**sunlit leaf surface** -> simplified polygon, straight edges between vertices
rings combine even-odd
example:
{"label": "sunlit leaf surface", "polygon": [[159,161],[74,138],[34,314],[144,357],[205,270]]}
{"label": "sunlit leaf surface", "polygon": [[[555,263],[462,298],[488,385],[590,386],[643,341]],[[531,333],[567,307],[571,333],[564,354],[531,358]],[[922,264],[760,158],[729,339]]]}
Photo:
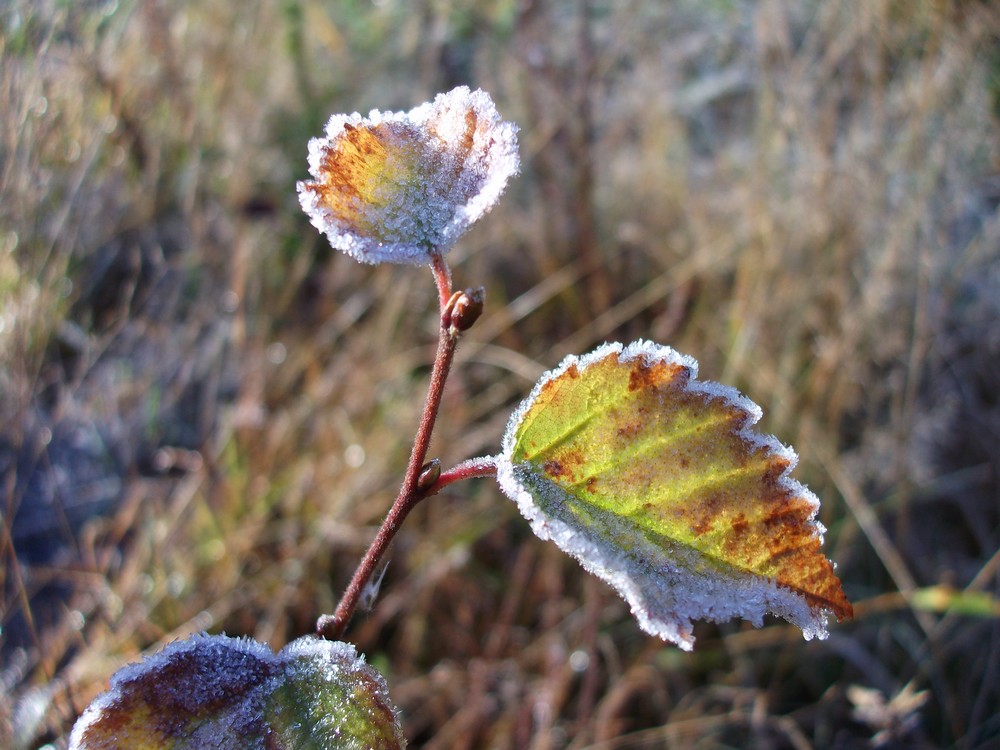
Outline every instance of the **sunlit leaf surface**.
{"label": "sunlit leaf surface", "polygon": [[428,263],[432,252],[445,253],[465,230],[495,204],[510,178],[519,168],[515,125],[502,120],[488,94],[462,86],[406,113],[372,111],[366,119],[357,114],[332,116],[326,127],[326,137],[309,141],[309,167],[314,180],[298,183],[299,198],[313,225],[326,234],[333,246],[364,262]]}
{"label": "sunlit leaf surface", "polygon": [[670,349],[643,341],[623,349],[620,344],[605,345],[585,357],[569,357],[555,370],[545,374],[511,419],[497,463],[500,486],[518,505],[538,536],[552,541],[622,593],[643,629],[688,649],[693,646],[692,620],[725,621],[740,616],[759,626],[767,611],[781,616],[800,627],[806,638],[825,637],[827,616],[849,617],[852,611],[831,564],[820,551],[823,529],[815,520],[819,500],[789,474],[798,459],[792,450],[750,428],[761,416],[760,408],[731,388],[697,380],[697,362]]}
{"label": "sunlit leaf surface", "polygon": [[224,750],[265,750],[346,748],[352,750],[401,748],[405,746],[396,713],[389,699],[384,679],[347,644],[308,637],[298,639],[276,655],[266,646],[251,640],[214,636],[197,636],[172,644],[144,661],[121,668],[111,679],[111,689],[97,698],[78,720],[71,735],[70,750],[195,750],[205,748]]}

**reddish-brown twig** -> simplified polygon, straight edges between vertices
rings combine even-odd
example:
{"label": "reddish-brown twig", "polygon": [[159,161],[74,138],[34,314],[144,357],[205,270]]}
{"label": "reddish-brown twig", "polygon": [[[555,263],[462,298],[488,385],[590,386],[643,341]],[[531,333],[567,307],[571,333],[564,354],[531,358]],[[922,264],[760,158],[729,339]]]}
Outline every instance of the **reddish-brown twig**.
{"label": "reddish-brown twig", "polygon": [[441,255],[434,255],[432,267],[439,294],[440,320],[438,344],[427,397],[402,485],[398,495],[332,615],[322,615],[317,619],[316,634],[332,640],[341,637],[355,610],[365,587],[405,519],[419,501],[460,478],[489,475],[485,463],[478,473],[469,466],[466,470],[462,463],[450,472],[442,475],[429,488],[421,488],[419,484],[436,418],[439,411],[446,380],[451,367],[460,334],[473,323],[482,307],[482,290],[474,290],[452,295],[450,270]]}

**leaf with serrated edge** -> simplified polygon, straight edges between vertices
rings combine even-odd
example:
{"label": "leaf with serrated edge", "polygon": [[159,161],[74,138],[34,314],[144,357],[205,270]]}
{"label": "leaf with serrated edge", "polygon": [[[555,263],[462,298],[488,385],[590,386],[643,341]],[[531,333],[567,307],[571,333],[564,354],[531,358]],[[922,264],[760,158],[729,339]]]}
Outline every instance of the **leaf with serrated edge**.
{"label": "leaf with serrated edge", "polygon": [[820,503],[813,493],[789,476],[798,456],[771,436],[750,429],[761,417],[761,408],[728,386],[697,380],[697,361],[668,347],[640,340],[626,347],[607,343],[588,355],[567,357],[555,370],[545,373],[510,419],[497,460],[497,479],[503,491],[514,500],[538,537],[549,539],[619,591],[644,630],[689,650],[693,647],[692,620],[723,622],[739,616],[759,627],[766,612],[777,614],[801,628],[806,639],[826,637],[827,616],[848,617],[853,613],[830,563],[821,552],[823,527],[814,519]]}
{"label": "leaf with serrated edge", "polygon": [[139,663],[125,666],[112,676],[111,689],[94,700],[79,719],[71,732],[69,750],[198,750],[211,747],[220,750],[263,750],[343,748],[350,750],[373,748],[388,750],[405,747],[397,713],[388,696],[384,679],[359,656],[351,645],[307,636],[289,644],[276,655],[266,645],[247,639],[199,635],[170,645]]}

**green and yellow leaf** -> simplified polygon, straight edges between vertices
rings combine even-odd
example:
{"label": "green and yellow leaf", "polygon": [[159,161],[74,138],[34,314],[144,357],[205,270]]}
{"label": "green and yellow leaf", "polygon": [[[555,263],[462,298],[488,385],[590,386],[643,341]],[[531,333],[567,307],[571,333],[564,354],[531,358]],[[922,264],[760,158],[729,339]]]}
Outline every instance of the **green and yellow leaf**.
{"label": "green and yellow leaf", "polygon": [[759,626],[766,612],[780,615],[802,629],[806,638],[825,637],[827,616],[851,617],[852,611],[832,567],[821,551],[823,527],[814,519],[820,503],[813,493],[789,476],[798,456],[774,438],[751,430],[762,414],[759,407],[730,387],[697,380],[697,362],[666,347],[639,341],[625,348],[618,344],[605,345],[584,357],[569,357],[555,370],[545,374],[510,420],[497,463],[499,486],[516,502],[538,536],[549,539],[619,591],[644,630],[689,649],[693,646],[692,620],[703,619],[719,622],[741,616]]}
{"label": "green and yellow leaf", "polygon": [[197,750],[210,747],[219,750],[322,750],[333,747],[354,750],[373,748],[388,750],[405,747],[397,715],[388,695],[384,679],[348,644],[307,637],[292,642],[276,655],[265,645],[251,640],[214,636],[197,636],[172,644],[142,662],[126,666],[112,676],[111,689],[93,701],[72,729],[69,750]]}

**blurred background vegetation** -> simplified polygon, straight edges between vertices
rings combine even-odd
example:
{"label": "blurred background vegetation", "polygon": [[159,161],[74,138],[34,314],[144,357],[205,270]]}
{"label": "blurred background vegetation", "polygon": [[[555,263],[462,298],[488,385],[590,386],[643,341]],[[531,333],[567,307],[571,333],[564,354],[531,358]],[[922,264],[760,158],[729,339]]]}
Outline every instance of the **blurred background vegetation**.
{"label": "blurred background vegetation", "polygon": [[407,109],[462,82],[486,89],[521,130],[522,176],[450,256],[459,286],[487,285],[487,312],[463,342],[432,451],[446,464],[496,451],[508,413],[542,371],[605,340],[655,339],[700,359],[702,376],[738,386],[765,408],[763,427],[803,455],[796,475],[822,497],[827,544],[858,617],[809,644],[790,626],[703,625],[693,655],[643,635],[618,597],[532,533],[490,482],[464,483],[416,510],[398,539],[379,602],[348,633],[388,679],[414,748],[992,747],[1000,743],[1000,12],[988,0],[621,0],[254,1],[8,0],[0,5],[0,479],[0,737],[5,748],[64,747],[70,724],[121,664],[197,630],[245,634],[281,647],[331,609],[397,489],[427,382],[437,318],[432,277],[422,269],[363,266],[332,252],[299,209],[293,184],[306,176],[306,144],[333,112]]}

